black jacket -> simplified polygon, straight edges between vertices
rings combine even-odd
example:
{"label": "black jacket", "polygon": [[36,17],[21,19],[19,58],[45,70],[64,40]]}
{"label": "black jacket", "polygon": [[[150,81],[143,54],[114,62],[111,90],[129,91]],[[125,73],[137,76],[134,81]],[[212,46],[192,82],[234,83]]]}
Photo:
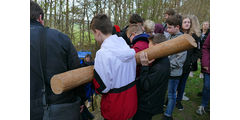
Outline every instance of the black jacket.
{"label": "black jacket", "polygon": [[[50,80],[53,75],[60,73],[80,67],[80,64],[76,49],[75,49],[68,36],[56,30],[52,29],[47,29],[46,34],[47,45],[46,43],[47,50],[46,73],[46,78],[45,82],[47,97],[47,103],[49,104],[70,103],[76,101],[77,97],[80,96],[83,104],[85,97],[84,87],[79,87],[75,89],[65,92],[59,95],[55,95],[52,91],[50,85]],[[40,59],[41,61],[40,52],[40,39],[42,34],[43,26],[38,22],[34,20],[31,20],[30,25],[30,112],[31,116],[39,116],[40,120],[43,114],[42,95],[43,84],[40,67]]]}
{"label": "black jacket", "polygon": [[127,33],[126,33],[129,26],[126,26],[125,28],[121,30],[122,31],[117,34],[119,36],[117,37],[122,37],[130,47],[131,42],[130,44],[130,39],[127,37]]}
{"label": "black jacket", "polygon": [[162,57],[164,58],[159,58],[154,61],[151,66],[143,66],[141,69],[141,71],[139,79],[137,80],[138,100],[138,109],[147,112],[154,114],[163,113],[163,106],[164,102],[165,94],[167,90],[168,85],[168,81],[170,73],[170,63],[168,57]]}
{"label": "black jacket", "polygon": [[187,73],[191,71],[191,70],[195,70],[197,68],[193,69],[193,67],[197,67],[194,65],[198,65],[196,63],[201,54],[200,51],[199,46],[200,36],[199,38],[196,34],[192,34],[192,36],[195,40],[197,44],[197,46],[198,47],[187,50],[187,56],[183,66],[183,73]]}

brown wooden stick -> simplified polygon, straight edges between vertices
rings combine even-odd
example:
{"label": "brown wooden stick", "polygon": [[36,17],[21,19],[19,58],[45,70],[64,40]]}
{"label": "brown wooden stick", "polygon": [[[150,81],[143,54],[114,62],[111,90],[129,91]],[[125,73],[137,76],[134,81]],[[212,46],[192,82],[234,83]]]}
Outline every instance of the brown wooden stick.
{"label": "brown wooden stick", "polygon": [[[86,67],[80,68],[73,70],[69,71],[55,75],[51,78],[51,85],[52,91],[56,94],[60,94],[65,91],[69,90],[81,85],[92,81],[93,77],[93,71],[94,67],[93,66],[90,66]],[[150,60],[163,57],[190,49],[194,47],[197,47],[197,45],[195,41],[190,35],[186,34],[185,34],[171,40],[166,41],[156,45],[150,48],[144,50],[148,55],[148,59]],[[139,54],[143,51],[141,51],[135,55],[137,63],[140,64]]]}
{"label": "brown wooden stick", "polygon": [[91,82],[93,78],[93,72],[94,66],[89,66],[87,67],[80,68],[73,70],[69,71],[55,75],[52,77],[50,82],[52,90],[55,94],[61,94],[63,92],[79,86],[86,83]]}
{"label": "brown wooden stick", "polygon": [[150,60],[154,59],[159,58],[170,55],[187,50],[192,48],[197,47],[197,45],[193,37],[187,34],[184,34],[176,38],[169,40],[166,41],[158,44],[150,48],[149,48],[137,53],[135,57],[138,64],[141,64],[139,56],[142,51],[146,52],[148,56],[149,61]]}

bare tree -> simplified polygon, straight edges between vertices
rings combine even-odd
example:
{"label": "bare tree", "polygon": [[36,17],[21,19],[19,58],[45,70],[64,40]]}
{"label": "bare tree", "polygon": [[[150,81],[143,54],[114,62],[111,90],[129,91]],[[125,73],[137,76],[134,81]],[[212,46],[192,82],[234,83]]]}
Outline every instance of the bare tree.
{"label": "bare tree", "polygon": [[57,0],[54,0],[54,28],[57,28]]}
{"label": "bare tree", "polygon": [[65,32],[68,36],[69,34],[69,0],[66,0],[66,23]]}
{"label": "bare tree", "polygon": [[49,18],[49,27],[53,26],[52,25],[52,6],[53,2],[54,1],[50,0],[50,11],[49,15],[50,13]]}

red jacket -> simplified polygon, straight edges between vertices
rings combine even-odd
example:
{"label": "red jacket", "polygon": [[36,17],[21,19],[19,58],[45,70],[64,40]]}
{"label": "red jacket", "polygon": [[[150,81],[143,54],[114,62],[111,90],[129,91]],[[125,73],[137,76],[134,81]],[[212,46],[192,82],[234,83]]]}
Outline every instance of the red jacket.
{"label": "red jacket", "polygon": [[[137,53],[143,50],[148,48],[149,47],[148,44],[149,42],[147,37],[149,36],[146,34],[141,34],[136,36],[135,36],[133,40],[133,44],[132,42],[133,46],[132,47],[135,51]],[[136,72],[136,77],[139,77],[141,68],[141,65],[137,65]]]}
{"label": "red jacket", "polygon": [[129,119],[133,117],[137,110],[137,92],[135,80],[136,74],[136,68],[135,51],[128,46],[125,41],[122,37],[117,37],[115,34],[105,39],[101,46],[101,49],[98,50],[96,54],[94,68],[94,78],[93,82],[96,92],[100,93],[102,94],[101,105],[101,113],[104,118],[108,120],[125,120]]}

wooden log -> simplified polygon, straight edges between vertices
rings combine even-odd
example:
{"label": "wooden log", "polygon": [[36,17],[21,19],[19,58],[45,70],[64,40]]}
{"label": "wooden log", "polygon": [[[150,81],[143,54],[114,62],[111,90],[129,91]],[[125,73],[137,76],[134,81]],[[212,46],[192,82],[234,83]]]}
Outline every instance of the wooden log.
{"label": "wooden log", "polygon": [[141,64],[139,56],[142,51],[146,52],[148,56],[149,61],[150,60],[154,59],[159,58],[170,55],[187,50],[192,48],[197,47],[197,44],[192,36],[191,36],[187,34],[184,34],[176,38],[169,40],[166,41],[158,44],[150,48],[149,48],[137,53],[135,57],[138,64]]}
{"label": "wooden log", "polygon": [[52,90],[55,94],[61,94],[63,92],[79,86],[81,85],[92,81],[94,75],[93,73],[94,65],[86,67],[76,69],[62,73],[55,75],[52,77],[50,82]]}
{"label": "wooden log", "polygon": [[[81,85],[92,81],[93,77],[93,71],[94,67],[93,66],[89,66],[87,67],[79,68],[77,69],[58,74],[54,75],[51,79],[51,85],[52,91],[56,94],[60,94],[65,91],[69,90]],[[173,54],[187,50],[192,48],[197,47],[195,40],[189,35],[187,33],[176,38],[163,42],[152,47],[144,50],[148,55],[148,59],[150,60],[154,59],[159,58]],[[142,51],[135,55],[137,63],[140,64],[140,60],[139,55]]]}

